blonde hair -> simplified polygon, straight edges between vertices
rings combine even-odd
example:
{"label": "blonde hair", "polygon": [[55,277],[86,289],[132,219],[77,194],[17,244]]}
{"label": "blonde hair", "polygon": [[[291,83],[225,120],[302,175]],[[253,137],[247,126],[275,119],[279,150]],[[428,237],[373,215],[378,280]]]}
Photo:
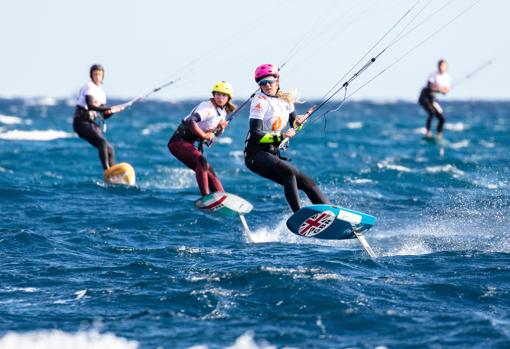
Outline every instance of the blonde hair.
{"label": "blonde hair", "polygon": [[283,91],[284,90],[279,89],[276,94],[277,97],[284,100],[285,101],[290,104],[302,103],[304,102],[298,99],[298,94],[296,89],[293,89],[287,92]]}

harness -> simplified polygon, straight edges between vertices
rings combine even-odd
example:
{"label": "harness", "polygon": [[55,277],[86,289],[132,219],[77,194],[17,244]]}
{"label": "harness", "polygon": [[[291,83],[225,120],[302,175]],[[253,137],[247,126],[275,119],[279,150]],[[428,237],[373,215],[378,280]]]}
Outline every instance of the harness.
{"label": "harness", "polygon": [[78,105],[77,104],[75,112],[74,117],[82,121],[90,122],[94,124],[104,132],[106,132],[107,128],[105,121],[102,115],[99,113],[95,111],[91,111],[84,108]]}
{"label": "harness", "polygon": [[[191,129],[186,125],[184,119],[183,119],[169,141],[169,143],[182,140],[194,143],[198,141],[197,149],[203,154],[203,148],[204,140],[195,135]],[[219,111],[217,106],[215,106],[215,110],[217,115],[221,117],[221,113]],[[196,112],[197,107],[195,107],[189,115],[191,116]]]}

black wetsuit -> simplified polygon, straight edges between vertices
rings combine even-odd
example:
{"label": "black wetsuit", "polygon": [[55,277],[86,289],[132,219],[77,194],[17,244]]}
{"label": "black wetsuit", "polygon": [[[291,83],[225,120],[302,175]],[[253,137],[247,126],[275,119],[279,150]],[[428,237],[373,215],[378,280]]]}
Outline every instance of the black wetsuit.
{"label": "black wetsuit", "polygon": [[[104,170],[115,164],[115,160],[113,147],[108,142],[104,136],[100,126],[98,125],[97,120],[100,117],[106,119],[112,116],[109,107],[103,106],[93,106],[91,97],[86,95],[88,110],[80,106],[76,106],[73,122],[73,130],[82,138],[98,149],[99,157]],[[97,116],[98,113],[102,113],[102,116]]]}
{"label": "black wetsuit", "polygon": [[[282,141],[280,137],[275,135],[272,143],[260,143],[260,141],[266,134],[263,130],[263,122],[259,119],[250,119],[250,128],[245,143],[244,153],[246,166],[252,171],[283,186],[286,198],[293,212],[299,211],[300,206],[298,189],[304,191],[313,204],[330,203],[313,180],[305,175],[299,170],[293,166],[285,159],[281,158],[278,149],[279,145]],[[296,113],[294,112],[289,115],[289,122],[291,126],[296,118]]]}
{"label": "black wetsuit", "polygon": [[434,117],[438,118],[437,132],[440,133],[442,132],[445,121],[445,117],[439,104],[436,98],[429,82],[426,87],[422,89],[419,99],[419,103],[425,110],[429,114],[426,123],[426,129],[428,133],[431,128],[431,124]]}

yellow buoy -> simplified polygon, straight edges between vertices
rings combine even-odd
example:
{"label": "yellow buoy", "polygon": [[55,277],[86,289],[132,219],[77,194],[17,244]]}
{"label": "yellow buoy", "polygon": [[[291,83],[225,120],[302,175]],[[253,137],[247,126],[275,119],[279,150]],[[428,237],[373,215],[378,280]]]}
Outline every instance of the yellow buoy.
{"label": "yellow buoy", "polygon": [[104,171],[104,182],[111,184],[136,185],[136,177],[134,168],[130,164],[126,163],[119,163],[109,168]]}

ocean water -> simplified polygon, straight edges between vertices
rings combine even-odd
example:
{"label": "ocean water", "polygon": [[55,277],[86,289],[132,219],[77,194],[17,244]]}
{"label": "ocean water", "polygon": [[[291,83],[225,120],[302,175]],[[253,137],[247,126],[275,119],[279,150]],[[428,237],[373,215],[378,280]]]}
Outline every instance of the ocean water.
{"label": "ocean water", "polygon": [[195,348],[506,348],[510,347],[510,166],[510,102],[445,102],[447,146],[441,147],[421,140],[425,116],[417,104],[401,102],[354,102],[310,125],[292,141],[287,154],[297,166],[314,179],[335,204],[377,216],[377,224],[365,235],[379,257],[372,261],[354,240],[331,242],[296,237],[286,230],[285,222],[291,213],[280,187],[246,170],[242,155],[248,113],[243,112],[205,154],[228,191],[247,198],[256,208],[247,216],[253,242],[249,242],[238,219],[206,214],[195,209],[193,203],[199,196],[193,174],[170,155],[166,147],[169,136],[197,101],[175,102],[150,101],[141,103],[109,120],[107,138],[114,145],[118,162],[130,162],[138,172],[136,188],[103,185],[101,167],[95,149],[72,133],[73,101],[46,99],[0,99],[0,348],[138,348],[142,349]]}

